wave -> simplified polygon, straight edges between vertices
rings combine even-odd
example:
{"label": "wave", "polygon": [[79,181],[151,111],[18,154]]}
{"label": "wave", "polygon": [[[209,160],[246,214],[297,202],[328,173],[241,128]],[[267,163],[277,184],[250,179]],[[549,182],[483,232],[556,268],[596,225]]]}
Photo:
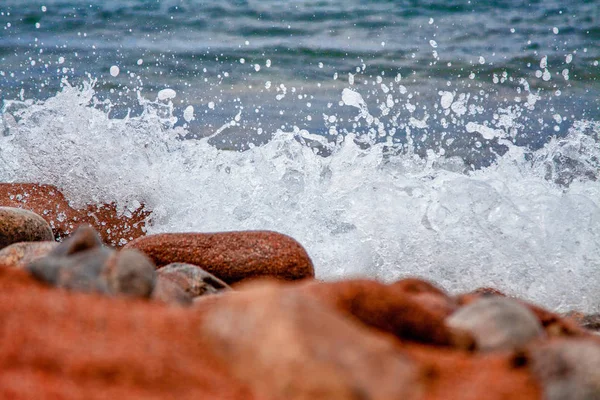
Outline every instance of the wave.
{"label": "wave", "polygon": [[[0,128],[0,182],[26,181],[56,184],[74,204],[116,202],[124,215],[143,204],[153,212],[149,234],[170,231],[221,231],[245,229],[271,229],[290,235],[304,245],[314,261],[319,279],[365,276],[391,281],[408,275],[425,277],[452,291],[469,290],[479,286],[492,286],[558,310],[577,309],[597,312],[600,281],[596,276],[600,261],[600,123],[593,121],[572,121],[567,136],[550,140],[543,148],[533,151],[504,140],[507,150],[489,166],[473,169],[461,157],[444,154],[437,149],[416,152],[413,146],[368,139],[369,133],[345,132],[332,140],[297,128],[289,132],[277,131],[267,143],[240,151],[219,150],[209,142],[215,138],[189,139],[187,127],[176,124],[173,104],[166,94],[153,101],[139,97],[143,112],[118,119],[111,116],[112,103],[96,99],[93,81],[76,88],[65,81],[60,92],[44,101],[5,101]],[[345,105],[356,107],[357,120],[367,123],[370,115],[358,92],[344,91],[340,96]],[[473,134],[503,138],[512,127],[488,128],[473,121],[469,126],[468,116],[462,126]],[[450,109],[455,104],[448,94],[440,93],[442,105]],[[223,127],[236,126],[235,117]],[[187,110],[189,120],[194,110]]]}

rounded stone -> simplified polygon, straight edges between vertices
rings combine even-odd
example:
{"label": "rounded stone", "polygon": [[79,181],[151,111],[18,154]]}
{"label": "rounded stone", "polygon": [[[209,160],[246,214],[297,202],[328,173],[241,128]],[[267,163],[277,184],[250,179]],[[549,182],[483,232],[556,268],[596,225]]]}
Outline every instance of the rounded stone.
{"label": "rounded stone", "polygon": [[516,300],[497,296],[482,299],[461,308],[447,318],[446,322],[448,326],[470,332],[476,342],[477,349],[482,351],[511,350],[522,346],[545,333],[541,324],[532,312]]}
{"label": "rounded stone", "polygon": [[151,299],[164,303],[169,304],[186,306],[192,304],[192,297],[187,293],[176,283],[164,277],[158,276],[153,291],[151,295]]}
{"label": "rounded stone", "polygon": [[15,243],[24,242],[52,241],[54,238],[52,230],[47,222],[40,216],[30,211],[17,208],[7,207],[0,207],[0,249]]}
{"label": "rounded stone", "polygon": [[60,244],[53,241],[45,241],[43,242],[24,242],[16,243],[6,247],[0,251],[0,265],[9,266],[17,268],[25,268],[26,265],[31,262],[41,258],[47,255]]}
{"label": "rounded stone", "polygon": [[170,280],[178,285],[189,295],[193,298],[204,295],[215,294],[221,291],[232,289],[226,283],[195,265],[183,263],[172,263],[160,268],[157,272],[159,277]]}
{"label": "rounded stone", "polygon": [[147,254],[159,268],[172,263],[187,263],[195,265],[216,276],[228,284],[234,283],[245,279],[261,277],[271,277],[283,280],[295,280],[314,277],[314,270],[312,262],[304,249],[297,241],[290,237],[279,233],[268,231],[240,231],[238,232],[204,233],[171,233],[152,235],[140,238],[128,243],[125,247],[139,250]]}

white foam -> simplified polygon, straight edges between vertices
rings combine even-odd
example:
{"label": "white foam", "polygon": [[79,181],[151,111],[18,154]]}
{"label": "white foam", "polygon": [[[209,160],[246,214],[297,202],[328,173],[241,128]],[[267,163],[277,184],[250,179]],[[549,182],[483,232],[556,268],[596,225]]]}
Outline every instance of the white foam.
{"label": "white foam", "polygon": [[[386,144],[358,145],[355,135],[349,134],[337,145],[307,131],[279,132],[266,144],[243,152],[223,151],[209,145],[208,140],[180,140],[187,130],[173,126],[173,116],[164,112],[165,103],[145,101],[143,115],[111,120],[105,110],[93,107],[93,86],[75,88],[66,84],[62,92],[44,102],[9,102],[3,111],[0,141],[0,181],[43,182],[58,185],[75,204],[117,202],[122,213],[141,203],[154,211],[150,233],[173,231],[216,231],[246,229],[271,229],[291,235],[305,246],[316,266],[317,276],[328,279],[359,275],[391,280],[410,275],[423,276],[455,292],[489,285],[560,310],[573,308],[598,312],[600,249],[600,184],[589,176],[597,170],[599,125],[589,122],[574,123],[567,138],[552,141],[526,162],[522,148],[514,147],[493,166],[464,175],[462,159],[446,158],[430,150],[427,160],[408,152],[386,157]],[[343,102],[363,112],[367,106],[358,92],[346,90],[342,94]],[[309,144],[317,142],[332,153],[329,157],[318,156]],[[568,181],[569,187],[557,185],[555,181]],[[488,136],[488,131],[478,126],[476,131]],[[567,165],[562,164],[566,158],[573,161]]]}

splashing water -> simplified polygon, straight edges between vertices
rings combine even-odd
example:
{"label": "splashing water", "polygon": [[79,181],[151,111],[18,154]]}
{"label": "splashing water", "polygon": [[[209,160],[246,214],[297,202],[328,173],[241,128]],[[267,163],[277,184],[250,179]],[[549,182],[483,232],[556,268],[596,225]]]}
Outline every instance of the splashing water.
{"label": "splashing water", "polygon": [[[116,201],[124,214],[144,203],[154,214],[149,233],[172,231],[216,231],[246,229],[271,229],[291,235],[304,245],[314,261],[318,278],[329,279],[352,276],[370,276],[390,281],[410,274],[427,278],[452,291],[469,290],[479,286],[492,286],[557,309],[598,310],[600,251],[600,184],[597,179],[600,162],[600,123],[588,121],[574,121],[566,137],[554,139],[535,152],[514,145],[507,139],[519,123],[502,119],[494,126],[463,118],[460,123],[466,131],[499,140],[509,149],[490,166],[472,170],[459,157],[446,155],[438,148],[417,156],[412,146],[386,138],[391,126],[372,116],[360,92],[348,89],[339,94],[346,105],[355,108],[357,125],[360,121],[370,129],[339,133],[333,141],[300,129],[276,132],[268,143],[240,152],[219,149],[209,143],[210,139],[184,139],[188,129],[176,125],[171,94],[152,101],[139,97],[144,111],[139,115],[112,119],[110,102],[96,100],[93,82],[75,88],[65,81],[61,92],[44,101],[5,101],[0,128],[0,181],[27,181],[55,184],[77,205]],[[457,93],[440,92],[440,116],[464,116],[469,106],[466,98]],[[419,120],[393,120],[405,130],[419,129]],[[417,137],[406,135],[409,143]]]}

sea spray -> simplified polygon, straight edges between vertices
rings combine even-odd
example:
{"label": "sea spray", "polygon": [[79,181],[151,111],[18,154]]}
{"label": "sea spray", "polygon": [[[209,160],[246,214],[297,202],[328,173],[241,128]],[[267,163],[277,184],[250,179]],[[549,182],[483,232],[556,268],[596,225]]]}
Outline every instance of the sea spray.
{"label": "sea spray", "polygon": [[[366,121],[367,112],[359,108],[356,119],[376,127],[374,131],[341,132],[329,140],[301,129],[274,132],[271,141],[242,152],[218,149],[207,139],[184,139],[188,130],[176,124],[170,98],[151,100],[140,98],[144,112],[118,119],[111,116],[111,103],[96,99],[92,81],[75,88],[65,81],[62,91],[44,101],[29,100],[4,102],[0,142],[0,181],[26,181],[56,184],[75,204],[116,202],[125,214],[143,204],[154,212],[149,233],[198,231],[203,232],[249,229],[271,229],[290,235],[302,243],[312,258],[319,278],[329,279],[361,275],[390,281],[405,276],[423,276],[453,291],[469,290],[479,286],[491,286],[556,309],[599,310],[600,224],[600,184],[597,179],[600,127],[593,121],[573,121],[567,137],[554,139],[535,152],[506,141],[507,151],[488,167],[472,168],[457,156],[445,156],[438,148],[419,155],[406,144],[379,140],[377,120]],[[442,110],[450,109],[461,96],[441,94]]]}

